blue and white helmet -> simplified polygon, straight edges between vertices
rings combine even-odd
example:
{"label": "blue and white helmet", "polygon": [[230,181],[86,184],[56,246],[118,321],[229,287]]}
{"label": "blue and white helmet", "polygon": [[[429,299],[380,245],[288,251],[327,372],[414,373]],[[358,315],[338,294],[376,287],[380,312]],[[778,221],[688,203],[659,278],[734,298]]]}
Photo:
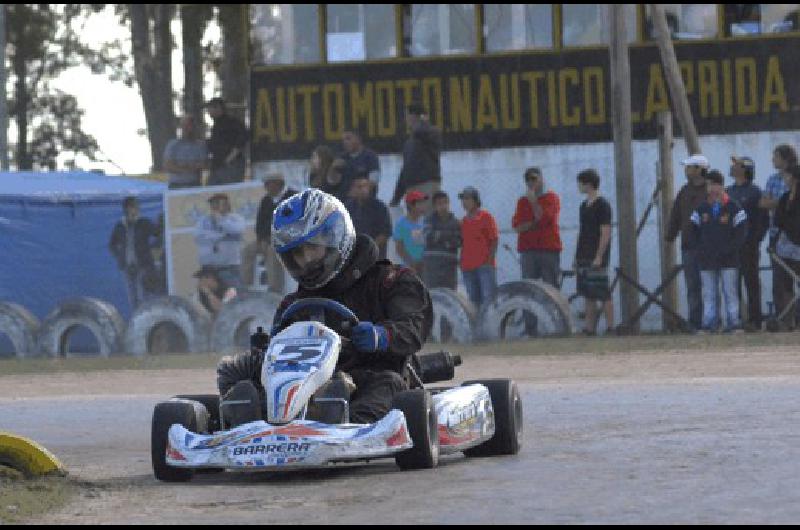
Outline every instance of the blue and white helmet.
{"label": "blue and white helmet", "polygon": [[305,289],[317,289],[331,281],[343,268],[353,251],[355,245],[356,233],[348,211],[336,197],[317,189],[312,188],[288,198],[280,203],[274,211],[271,237],[273,246],[286,268],[295,280]]}

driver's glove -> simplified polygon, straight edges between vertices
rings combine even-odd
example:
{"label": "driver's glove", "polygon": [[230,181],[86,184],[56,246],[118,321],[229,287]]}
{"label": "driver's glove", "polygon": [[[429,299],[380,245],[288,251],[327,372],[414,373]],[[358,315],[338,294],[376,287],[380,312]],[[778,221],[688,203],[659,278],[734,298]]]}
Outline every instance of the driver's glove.
{"label": "driver's glove", "polygon": [[383,326],[377,325],[367,321],[363,321],[353,328],[351,335],[351,339],[354,345],[359,352],[368,353],[379,351],[386,351],[388,348],[388,335],[387,331]]}

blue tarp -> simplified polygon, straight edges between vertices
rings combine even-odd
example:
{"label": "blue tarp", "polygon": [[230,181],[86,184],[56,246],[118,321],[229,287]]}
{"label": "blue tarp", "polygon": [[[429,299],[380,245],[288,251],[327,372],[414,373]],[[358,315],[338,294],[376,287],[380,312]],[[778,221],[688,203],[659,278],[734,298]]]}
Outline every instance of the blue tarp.
{"label": "blue tarp", "polygon": [[122,217],[122,202],[126,196],[136,196],[140,203],[141,215],[155,221],[163,212],[163,196],[167,188],[166,184],[86,172],[20,172],[16,173],[0,173],[0,301],[15,302],[25,307],[41,320],[60,302],[74,296],[94,297],[112,303],[126,320],[131,315],[124,278],[108,246],[113,227]]}

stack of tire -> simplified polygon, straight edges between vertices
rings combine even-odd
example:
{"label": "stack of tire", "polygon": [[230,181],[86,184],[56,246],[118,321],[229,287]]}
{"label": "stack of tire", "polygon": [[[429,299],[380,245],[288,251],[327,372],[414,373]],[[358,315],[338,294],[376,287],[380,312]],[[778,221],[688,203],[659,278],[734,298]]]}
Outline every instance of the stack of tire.
{"label": "stack of tire", "polygon": [[434,321],[430,339],[434,342],[469,343],[482,340],[489,341],[530,338],[546,336],[567,336],[571,334],[574,326],[568,301],[559,291],[547,283],[536,280],[521,280],[499,285],[496,298],[478,309],[461,293],[445,288],[435,288],[430,291],[433,304]]}
{"label": "stack of tire", "polygon": [[281,299],[273,293],[245,293],[226,304],[214,319],[198,303],[176,296],[166,296],[147,300],[138,307],[126,324],[114,306],[101,300],[85,297],[74,298],[62,302],[41,322],[25,308],[15,303],[0,302],[0,334],[7,336],[18,358],[38,356],[54,357],[75,355],[70,350],[70,337],[77,328],[89,330],[96,343],[98,356],[105,357],[117,354],[140,356],[171,352],[201,353],[211,351],[225,353],[240,350],[248,344],[250,335],[258,326],[267,330]]}

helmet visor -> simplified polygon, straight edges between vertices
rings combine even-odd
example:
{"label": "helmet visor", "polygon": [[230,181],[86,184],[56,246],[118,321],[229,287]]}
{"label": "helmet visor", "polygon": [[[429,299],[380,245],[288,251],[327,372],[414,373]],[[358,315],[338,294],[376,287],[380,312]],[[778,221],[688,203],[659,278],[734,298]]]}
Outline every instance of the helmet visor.
{"label": "helmet visor", "polygon": [[[305,288],[312,289],[320,287],[329,281],[340,269],[343,261],[342,244],[347,228],[346,222],[343,216],[337,212],[332,214],[321,225],[304,236],[292,238],[293,234],[306,229],[304,220],[298,220],[298,227],[289,226],[282,229],[277,233],[273,231],[273,242],[280,258],[287,270],[295,280]],[[287,242],[282,244],[282,239]]]}

